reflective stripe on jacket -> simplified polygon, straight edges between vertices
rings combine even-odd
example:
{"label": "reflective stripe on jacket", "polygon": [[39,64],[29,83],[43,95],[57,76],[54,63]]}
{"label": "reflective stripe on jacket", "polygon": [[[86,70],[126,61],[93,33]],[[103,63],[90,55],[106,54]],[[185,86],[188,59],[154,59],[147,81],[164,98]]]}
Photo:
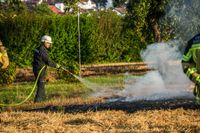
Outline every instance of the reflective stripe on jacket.
{"label": "reflective stripe on jacket", "polygon": [[200,68],[200,43],[196,44],[193,44],[186,54],[183,55],[182,61],[183,69],[187,76],[188,77],[194,82],[197,83],[195,82],[200,82],[200,76],[199,78]]}
{"label": "reflective stripe on jacket", "polygon": [[188,62],[192,59],[195,63],[197,63],[197,59],[196,52],[197,49],[200,49],[200,44],[193,44],[192,46],[186,54],[187,55],[183,55],[182,61],[187,62]]}

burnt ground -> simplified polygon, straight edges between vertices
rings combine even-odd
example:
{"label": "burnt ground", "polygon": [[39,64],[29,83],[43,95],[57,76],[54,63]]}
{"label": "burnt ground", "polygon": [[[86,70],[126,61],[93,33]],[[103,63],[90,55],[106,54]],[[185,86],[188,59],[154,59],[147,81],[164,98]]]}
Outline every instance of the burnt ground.
{"label": "burnt ground", "polygon": [[130,101],[126,101],[120,100],[124,98],[121,98],[117,99],[113,100],[115,101],[110,102],[110,98],[108,101],[102,103],[84,104],[78,104],[80,105],[75,104],[63,106],[56,106],[52,105],[41,108],[26,110],[24,111],[40,111],[49,112],[47,111],[56,112],[62,111],[65,113],[83,113],[88,111],[92,111],[97,112],[95,111],[112,110],[119,110],[124,111],[130,113],[138,111],[150,110],[175,109],[182,108],[187,110],[188,109],[199,110],[200,108],[200,104],[193,98],[179,98],[175,99],[157,100],[146,100]]}
{"label": "burnt ground", "polygon": [[[151,110],[172,109],[178,109],[178,108],[199,110],[200,106],[194,98],[181,97],[177,98],[160,100],[145,100],[129,101],[125,101],[123,97],[119,97],[115,99],[111,98],[106,98],[106,102],[87,104],[71,104],[62,106],[56,105],[50,105],[45,107],[32,109],[24,110],[25,111],[40,111],[49,112],[47,111],[56,112],[63,111],[66,113],[75,113],[91,111],[112,110],[120,110],[128,112],[133,112],[147,110]],[[132,73],[138,74],[139,73],[146,73],[144,72],[151,70],[145,65],[147,64],[142,63],[138,62],[140,63],[124,63],[112,64],[100,65],[82,66],[82,75],[85,76],[102,75],[106,74],[110,74],[123,73],[128,71]],[[18,77],[19,81],[28,80],[33,80],[33,76],[31,73],[31,68],[27,69],[18,70]],[[53,73],[50,73],[50,79],[56,79],[55,72],[51,72]]]}

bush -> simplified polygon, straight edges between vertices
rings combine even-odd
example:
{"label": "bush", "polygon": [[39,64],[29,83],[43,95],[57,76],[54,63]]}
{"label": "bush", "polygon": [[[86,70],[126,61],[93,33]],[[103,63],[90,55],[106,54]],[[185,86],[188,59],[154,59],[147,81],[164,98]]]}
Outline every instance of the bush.
{"label": "bush", "polygon": [[15,63],[10,63],[7,69],[0,69],[0,84],[9,84],[13,83],[16,77],[16,67]]}

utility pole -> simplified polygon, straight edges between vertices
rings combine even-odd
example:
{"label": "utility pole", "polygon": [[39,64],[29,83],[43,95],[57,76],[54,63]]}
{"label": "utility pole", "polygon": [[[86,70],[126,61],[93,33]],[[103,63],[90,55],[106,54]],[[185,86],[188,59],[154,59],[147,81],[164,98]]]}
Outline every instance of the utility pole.
{"label": "utility pole", "polygon": [[80,12],[78,7],[78,39],[79,53],[79,77],[81,77],[81,53],[80,40]]}

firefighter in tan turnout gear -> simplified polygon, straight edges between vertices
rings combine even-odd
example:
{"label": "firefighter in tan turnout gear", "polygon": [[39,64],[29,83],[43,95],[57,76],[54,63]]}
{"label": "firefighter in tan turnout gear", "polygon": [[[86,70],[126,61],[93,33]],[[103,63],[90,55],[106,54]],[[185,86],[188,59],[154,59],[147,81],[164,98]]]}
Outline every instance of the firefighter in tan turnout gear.
{"label": "firefighter in tan turnout gear", "polygon": [[200,100],[200,33],[196,35],[190,40],[189,40],[182,59],[182,64],[184,73],[187,75],[189,79],[195,83],[195,86],[193,92],[197,100]]}
{"label": "firefighter in tan turnout gear", "polygon": [[6,49],[3,45],[3,44],[0,40],[0,69],[5,70],[9,65],[9,60]]}
{"label": "firefighter in tan turnout gear", "polygon": [[[37,90],[36,95],[34,101],[35,102],[39,102],[44,100],[45,98],[45,92],[46,72],[47,66],[54,67],[54,68],[58,68],[62,67],[60,65],[55,63],[51,61],[48,55],[48,53],[47,49],[49,49],[52,43],[52,38],[50,36],[46,35],[44,35],[41,39],[41,44],[38,48],[34,50],[33,67],[33,72],[36,79],[39,75],[38,81],[37,84]],[[40,76],[39,74],[40,70],[42,70],[40,74]],[[41,68],[45,67],[44,68],[44,69]]]}

